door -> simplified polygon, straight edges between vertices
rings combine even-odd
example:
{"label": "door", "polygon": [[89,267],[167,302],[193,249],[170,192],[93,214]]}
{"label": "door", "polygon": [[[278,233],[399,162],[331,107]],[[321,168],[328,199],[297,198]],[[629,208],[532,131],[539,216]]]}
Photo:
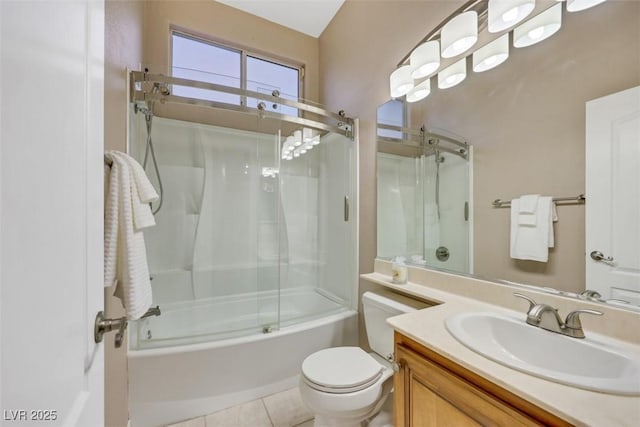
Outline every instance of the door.
{"label": "door", "polygon": [[640,87],[636,87],[588,102],[586,108],[586,288],[600,293],[604,298],[625,300],[640,305]]}
{"label": "door", "polygon": [[102,214],[103,198],[103,89],[104,3],[96,0],[50,2],[30,1],[0,2],[0,389],[0,425],[103,426],[103,346],[93,343],[93,323],[97,312],[103,308]]}

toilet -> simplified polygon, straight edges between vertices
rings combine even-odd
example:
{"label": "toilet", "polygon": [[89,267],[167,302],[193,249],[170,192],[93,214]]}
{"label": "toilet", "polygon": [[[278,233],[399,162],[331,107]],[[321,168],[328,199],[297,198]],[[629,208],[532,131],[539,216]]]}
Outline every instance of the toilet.
{"label": "toilet", "polygon": [[386,322],[386,318],[417,310],[415,308],[383,296],[367,291],[362,297],[365,324],[369,344],[373,352],[367,353],[359,347],[339,347],[324,349],[310,355],[303,361],[299,388],[302,400],[315,416],[314,427],[356,427],[379,412],[393,388],[393,371],[392,366],[394,341],[393,330]]}

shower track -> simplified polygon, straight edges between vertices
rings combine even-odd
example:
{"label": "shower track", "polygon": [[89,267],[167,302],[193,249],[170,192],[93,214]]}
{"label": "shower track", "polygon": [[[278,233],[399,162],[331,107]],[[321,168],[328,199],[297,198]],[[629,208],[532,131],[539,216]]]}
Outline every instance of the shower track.
{"label": "shower track", "polygon": [[[160,74],[152,74],[140,71],[131,71],[129,80],[130,86],[130,102],[138,101],[149,102],[174,103],[200,106],[217,109],[229,110],[256,115],[262,118],[270,118],[308,127],[316,130],[337,133],[353,139],[353,128],[354,120],[346,115],[342,110],[338,113],[334,113],[313,105],[304,102],[288,100],[272,94],[268,94],[195,80],[167,76]],[[302,112],[303,116],[295,116],[266,111],[263,106],[263,102],[258,103],[258,108],[253,108],[248,106],[188,97],[177,96],[152,89],[158,85],[171,85],[182,86],[242,96],[248,98],[253,98],[273,104],[279,104],[295,108]]]}

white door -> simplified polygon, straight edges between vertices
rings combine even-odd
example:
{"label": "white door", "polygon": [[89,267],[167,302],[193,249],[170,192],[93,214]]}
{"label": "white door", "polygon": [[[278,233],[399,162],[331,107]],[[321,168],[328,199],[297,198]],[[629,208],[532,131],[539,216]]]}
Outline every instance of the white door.
{"label": "white door", "polygon": [[103,345],[93,343],[93,324],[96,313],[103,308],[102,265],[103,144],[104,4],[102,0],[46,1],[0,1],[0,353],[0,426],[99,426],[104,424],[103,385],[104,370]]}
{"label": "white door", "polygon": [[640,86],[588,102],[586,109],[586,288],[599,292],[604,298],[625,300],[640,305]]}

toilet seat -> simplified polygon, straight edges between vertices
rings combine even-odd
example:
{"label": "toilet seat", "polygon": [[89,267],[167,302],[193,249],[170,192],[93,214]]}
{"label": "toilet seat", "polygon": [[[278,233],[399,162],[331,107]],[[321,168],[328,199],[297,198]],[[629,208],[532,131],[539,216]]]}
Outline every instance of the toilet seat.
{"label": "toilet seat", "polygon": [[366,389],[376,383],[383,374],[385,368],[372,357],[359,347],[338,347],[321,350],[306,358],[302,365],[302,374],[304,382],[312,388],[319,391],[335,394],[346,394]]}

